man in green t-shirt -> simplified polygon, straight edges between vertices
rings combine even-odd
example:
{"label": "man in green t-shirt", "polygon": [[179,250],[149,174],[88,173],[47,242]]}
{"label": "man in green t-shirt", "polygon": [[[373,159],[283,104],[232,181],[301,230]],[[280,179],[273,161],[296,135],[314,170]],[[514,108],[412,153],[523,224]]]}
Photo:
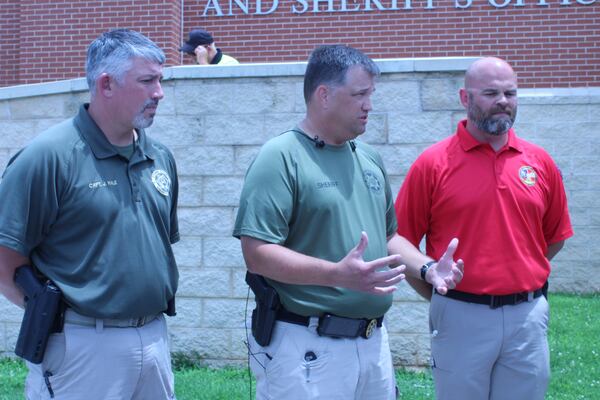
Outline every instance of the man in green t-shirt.
{"label": "man in green t-shirt", "polygon": [[[26,398],[93,399],[174,399],[174,385],[164,311],[172,308],[178,281],[178,273],[171,245],[179,240],[177,217],[178,182],[175,161],[169,150],[145,134],[144,129],[152,124],[159,102],[163,97],[161,82],[165,54],[152,41],[137,32],[121,29],[104,33],[90,44],[87,54],[86,72],[90,93],[90,103],[81,106],[77,115],[43,132],[10,160],[0,185],[0,293],[22,308],[25,304],[24,294],[12,279],[20,266],[30,265],[59,288],[65,303],[64,322],[59,320],[57,332],[50,335],[41,364],[27,362],[29,372],[25,386]],[[26,312],[33,310],[29,299]]]}
{"label": "man in green t-shirt", "polygon": [[[417,277],[423,264],[427,279],[442,293],[454,287],[462,276],[462,261],[453,262],[452,255],[458,243],[455,239],[437,264],[396,233],[397,226],[390,185],[380,156],[368,144],[354,140],[365,131],[378,68],[374,62],[360,51],[346,46],[320,46],[311,54],[304,79],[304,95],[307,106],[306,116],[296,127],[272,139],[264,145],[248,170],[233,234],[240,239],[248,270],[263,277],[275,289],[281,303],[269,341],[258,333],[270,330],[261,316],[265,309],[261,306],[253,314],[253,336],[249,344],[251,367],[257,381],[257,399],[349,399],[390,400],[396,396],[393,366],[383,316],[391,305],[394,286],[404,278],[404,272]],[[388,269],[401,263],[407,266]]]}

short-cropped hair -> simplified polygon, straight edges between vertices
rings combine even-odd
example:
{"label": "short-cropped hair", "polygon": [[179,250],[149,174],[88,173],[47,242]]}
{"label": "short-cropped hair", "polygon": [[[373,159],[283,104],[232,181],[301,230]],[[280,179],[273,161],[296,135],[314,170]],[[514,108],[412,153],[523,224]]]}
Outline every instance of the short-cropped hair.
{"label": "short-cropped hair", "polygon": [[102,34],[90,44],[87,51],[86,70],[86,77],[90,92],[92,98],[95,94],[95,82],[101,74],[106,73],[115,78],[117,82],[122,83],[122,78],[131,66],[133,58],[140,57],[161,65],[165,62],[166,58],[164,52],[152,41],[145,36],[135,31],[127,29],[115,29]]}
{"label": "short-cropped hair", "polygon": [[307,104],[318,86],[322,84],[333,86],[339,86],[344,84],[347,71],[351,67],[356,65],[361,67],[367,72],[373,76],[377,76],[381,73],[374,61],[361,51],[357,49],[343,45],[323,45],[317,47],[310,55],[304,78],[304,95],[305,101]]}

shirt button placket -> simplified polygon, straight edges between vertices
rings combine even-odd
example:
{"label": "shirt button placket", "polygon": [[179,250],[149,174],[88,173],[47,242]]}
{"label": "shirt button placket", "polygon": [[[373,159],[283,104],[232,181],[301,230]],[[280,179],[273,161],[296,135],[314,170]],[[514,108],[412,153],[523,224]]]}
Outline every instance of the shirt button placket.
{"label": "shirt button placket", "polygon": [[495,177],[498,189],[505,189],[506,187],[505,183],[503,181],[503,177],[502,177],[504,165],[505,163],[503,159],[502,158],[502,153],[496,154],[494,166],[495,164]]}
{"label": "shirt button placket", "polygon": [[129,170],[129,178],[131,183],[131,187],[133,199],[136,202],[141,202],[139,188],[139,183],[138,174],[136,174],[130,167]]}

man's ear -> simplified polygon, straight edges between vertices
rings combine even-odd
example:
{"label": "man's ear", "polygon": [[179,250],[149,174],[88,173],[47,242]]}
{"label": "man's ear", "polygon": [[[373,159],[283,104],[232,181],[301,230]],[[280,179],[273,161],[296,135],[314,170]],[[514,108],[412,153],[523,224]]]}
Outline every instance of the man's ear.
{"label": "man's ear", "polygon": [[106,73],[102,73],[96,81],[96,92],[106,97],[112,97],[114,89],[114,85],[117,83]]}
{"label": "man's ear", "polygon": [[329,87],[323,84],[320,84],[316,89],[314,95],[321,106],[322,108],[327,109],[330,96],[331,96],[331,91]]}
{"label": "man's ear", "polygon": [[461,88],[459,91],[459,96],[461,104],[466,108],[468,108],[469,100],[469,96],[468,92],[465,88]]}

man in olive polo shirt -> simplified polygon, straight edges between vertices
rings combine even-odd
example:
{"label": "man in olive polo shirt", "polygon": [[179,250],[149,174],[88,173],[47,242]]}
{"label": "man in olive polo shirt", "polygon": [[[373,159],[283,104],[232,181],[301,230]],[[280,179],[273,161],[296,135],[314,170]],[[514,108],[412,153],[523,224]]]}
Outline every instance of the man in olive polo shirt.
{"label": "man in olive polo shirt", "polygon": [[[405,274],[418,277],[420,266],[431,259],[396,233],[397,226],[389,180],[379,154],[366,143],[356,140],[366,130],[378,66],[360,50],[341,45],[318,46],[310,56],[304,79],[304,93],[307,109],[306,115],[297,126],[268,141],[248,169],[233,234],[239,238],[248,270],[265,278],[275,290],[281,302],[273,326],[266,324],[267,318],[258,318],[263,309],[253,313],[253,336],[249,336],[249,363],[256,380],[256,399],[315,400],[325,399],[394,400],[397,394],[387,331],[382,319],[392,303],[392,293]],[[441,292],[453,288],[462,276],[462,261],[453,262],[452,255],[458,244],[455,239],[446,253],[430,270],[427,279]],[[387,267],[401,262],[407,266],[393,269]],[[272,331],[269,339],[261,332]]]}
{"label": "man in olive polo shirt", "polygon": [[41,364],[28,363],[29,371],[25,390],[27,398],[92,399],[174,399],[174,390],[164,312],[174,298],[178,280],[177,268],[171,247],[179,238],[176,210],[177,206],[178,184],[175,161],[168,149],[145,134],[144,129],[152,124],[159,100],[164,96],[161,85],[164,54],[150,39],[132,30],[114,30],[101,35],[88,48],[86,70],[91,98],[90,103],[82,106],[76,116],[43,132],[9,162],[0,186],[0,292],[14,303],[23,307],[25,298],[13,281],[15,270],[22,265],[32,265],[62,291],[67,308],[62,332],[51,335]]}

